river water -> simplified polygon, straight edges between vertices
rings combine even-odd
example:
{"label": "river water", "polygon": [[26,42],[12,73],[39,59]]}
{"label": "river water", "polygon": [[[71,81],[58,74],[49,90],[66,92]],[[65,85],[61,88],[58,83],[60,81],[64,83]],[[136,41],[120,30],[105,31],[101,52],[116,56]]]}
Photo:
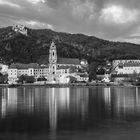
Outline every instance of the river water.
{"label": "river water", "polygon": [[136,87],[109,87],[77,88],[57,88],[35,87],[23,87],[19,88],[0,88],[0,140],[122,140],[126,139],[131,140],[140,140],[140,89]]}

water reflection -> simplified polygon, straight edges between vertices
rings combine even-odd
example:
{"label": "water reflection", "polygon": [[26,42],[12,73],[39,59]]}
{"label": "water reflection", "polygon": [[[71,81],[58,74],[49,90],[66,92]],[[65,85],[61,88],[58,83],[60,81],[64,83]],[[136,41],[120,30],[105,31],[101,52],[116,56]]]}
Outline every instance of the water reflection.
{"label": "water reflection", "polygon": [[[24,130],[31,128],[30,129],[34,131],[33,127],[37,127],[43,131],[49,130],[49,132],[54,136],[57,130],[66,130],[81,129],[85,128],[94,127],[101,121],[108,119],[109,120],[129,120],[133,121],[135,120],[139,120],[140,114],[140,91],[138,87],[134,88],[124,88],[108,87],[102,88],[104,87],[96,88],[98,87],[90,88],[35,88],[31,87],[25,88],[4,88],[0,89],[0,110],[1,114],[0,123],[4,118],[7,121],[12,118],[12,121],[18,119],[14,122],[18,124],[23,122],[27,125]],[[11,129],[15,126],[12,124]]]}
{"label": "water reflection", "polygon": [[57,124],[57,98],[55,94],[55,89],[54,88],[48,93],[52,93],[50,94],[49,95],[49,102],[50,100],[49,105],[49,113],[50,127],[50,131],[53,132],[56,130]]}
{"label": "water reflection", "polygon": [[[117,110],[116,111],[114,114],[114,116],[122,117],[126,119],[128,119],[129,117],[136,117],[140,115],[140,106],[139,99],[140,101],[139,95],[140,93],[138,87],[134,88],[123,88],[115,89],[114,87],[113,91],[112,100],[114,101],[112,107],[113,105],[113,110]],[[131,119],[133,118],[130,118]]]}

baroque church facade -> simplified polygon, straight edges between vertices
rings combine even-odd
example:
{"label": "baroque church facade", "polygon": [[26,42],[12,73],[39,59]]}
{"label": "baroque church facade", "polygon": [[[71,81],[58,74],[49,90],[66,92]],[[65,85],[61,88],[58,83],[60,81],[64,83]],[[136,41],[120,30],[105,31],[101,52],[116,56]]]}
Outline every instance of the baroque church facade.
{"label": "baroque church facade", "polygon": [[71,69],[81,68],[79,67],[81,67],[80,62],[80,60],[79,59],[71,58],[61,58],[57,57],[57,51],[56,46],[54,42],[52,42],[50,47],[49,54],[49,70],[48,81],[57,81],[55,82],[60,83],[62,82],[67,83],[72,72]]}

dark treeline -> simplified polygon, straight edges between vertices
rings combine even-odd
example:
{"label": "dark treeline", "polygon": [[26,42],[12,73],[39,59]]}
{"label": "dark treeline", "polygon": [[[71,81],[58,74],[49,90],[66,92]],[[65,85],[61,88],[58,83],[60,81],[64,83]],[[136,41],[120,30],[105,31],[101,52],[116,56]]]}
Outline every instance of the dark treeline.
{"label": "dark treeline", "polygon": [[1,59],[7,63],[18,62],[27,63],[32,62],[36,62],[43,56],[48,55],[49,51],[49,47],[52,40],[55,40],[57,47],[57,52],[59,57],[83,58],[87,59],[90,63],[93,61],[97,61],[112,60],[118,58],[126,58],[124,57],[131,58],[140,58],[140,45],[133,44],[131,43],[127,43],[113,42],[100,39],[93,36],[88,36],[81,34],[72,34],[55,32],[51,30],[46,29],[38,30],[28,29],[28,36],[25,36],[20,34],[16,34],[12,29],[12,27],[8,27],[6,28],[1,28],[0,31],[0,55]]}

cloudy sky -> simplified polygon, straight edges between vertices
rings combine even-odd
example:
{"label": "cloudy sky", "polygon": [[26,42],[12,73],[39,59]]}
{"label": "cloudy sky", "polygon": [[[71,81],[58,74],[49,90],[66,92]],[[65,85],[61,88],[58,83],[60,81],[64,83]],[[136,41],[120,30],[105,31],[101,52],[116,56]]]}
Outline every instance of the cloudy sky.
{"label": "cloudy sky", "polygon": [[48,28],[57,31],[75,33],[83,33],[89,35],[93,35],[105,39],[138,43],[140,43],[140,0],[0,0],[0,27],[3,27],[15,24],[20,24],[25,25],[32,28]]}

